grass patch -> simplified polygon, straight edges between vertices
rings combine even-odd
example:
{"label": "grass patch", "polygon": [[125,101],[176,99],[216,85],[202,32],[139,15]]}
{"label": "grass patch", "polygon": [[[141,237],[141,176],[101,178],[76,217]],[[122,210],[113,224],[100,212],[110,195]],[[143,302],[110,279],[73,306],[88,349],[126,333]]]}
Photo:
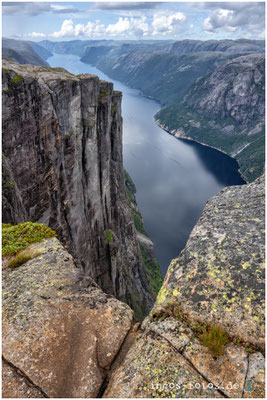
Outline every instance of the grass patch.
{"label": "grass patch", "polygon": [[40,255],[40,252],[31,252],[30,250],[26,251],[28,250],[24,251],[23,251],[17,254],[16,257],[9,261],[7,267],[10,268],[15,268],[20,266],[24,264],[28,261],[37,257]]}
{"label": "grass patch", "polygon": [[210,350],[211,354],[215,357],[217,357],[223,354],[224,350],[224,346],[226,345],[229,340],[228,336],[224,330],[223,329],[223,328],[218,325],[212,325],[207,327],[206,327],[203,333],[199,336],[199,340]]}
{"label": "grass patch", "polygon": [[196,320],[192,321],[188,316],[181,308],[180,304],[173,302],[169,302],[164,308],[157,311],[155,310],[151,317],[151,321],[158,321],[163,320],[169,317],[173,317],[180,321],[192,330],[196,338],[200,340],[202,344],[208,348],[212,356],[216,358],[223,354],[224,350],[224,346],[231,341],[234,341],[230,337],[221,326],[213,324],[204,323],[201,321]]}
{"label": "grass patch", "polygon": [[24,78],[20,75],[18,74],[15,74],[10,81],[12,83],[18,83],[22,81],[23,79]]}
{"label": "grass patch", "polygon": [[39,242],[43,239],[51,238],[56,236],[56,233],[51,229],[43,224],[36,223],[30,222],[26,222],[16,225],[12,226],[11,224],[2,224],[2,255],[4,256],[8,255],[11,256],[15,255],[21,251],[24,250],[32,244]]}
{"label": "grass patch", "polygon": [[111,232],[107,229],[105,230],[106,238],[107,242],[110,243],[113,241],[113,237]]}

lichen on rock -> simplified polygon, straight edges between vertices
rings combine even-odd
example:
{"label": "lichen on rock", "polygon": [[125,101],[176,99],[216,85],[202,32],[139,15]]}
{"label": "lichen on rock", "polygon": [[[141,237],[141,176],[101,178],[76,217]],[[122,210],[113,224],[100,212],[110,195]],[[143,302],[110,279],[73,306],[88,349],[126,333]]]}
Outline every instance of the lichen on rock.
{"label": "lichen on rock", "polygon": [[[142,332],[127,356],[122,366],[114,373],[105,393],[104,397],[179,397],[183,398],[216,397],[241,397],[264,398],[264,328],[264,243],[264,176],[252,183],[239,187],[225,188],[207,204],[184,249],[178,258],[172,261],[154,307],[141,326]],[[213,326],[225,332],[228,343],[222,348],[222,353],[215,356],[201,338],[199,331]],[[170,387],[169,383],[183,383],[183,389],[174,386]]]}
{"label": "lichen on rock", "polygon": [[[3,355],[8,365],[12,365],[28,379],[21,381],[12,376],[9,366],[3,380],[4,393],[11,397],[18,397],[19,392],[26,395],[27,381],[31,382],[37,393],[40,388],[47,397],[96,397],[102,385],[108,370],[118,352],[125,337],[130,329],[133,317],[133,312],[127,305],[104,293],[92,279],[82,276],[80,269],[75,266],[72,256],[66,251],[56,238],[51,238],[31,246],[31,250],[38,251],[40,255],[36,258],[13,270],[6,268],[3,272]],[[16,383],[12,389],[9,384],[10,379],[15,379]]]}

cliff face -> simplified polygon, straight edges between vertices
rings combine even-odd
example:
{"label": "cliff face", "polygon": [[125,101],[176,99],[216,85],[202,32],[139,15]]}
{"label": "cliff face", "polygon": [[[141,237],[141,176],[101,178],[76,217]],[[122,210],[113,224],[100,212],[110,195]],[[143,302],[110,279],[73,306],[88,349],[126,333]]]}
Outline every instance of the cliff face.
{"label": "cliff face", "polygon": [[174,397],[178,398],[195,397],[264,397],[264,347],[265,289],[264,247],[265,243],[264,230],[264,179],[260,178],[251,184],[238,187],[225,188],[222,192],[209,201],[199,221],[193,230],[185,248],[177,259],[171,262],[156,304],[142,325],[138,339],[129,352],[122,366],[114,374],[103,397]]}
{"label": "cliff face", "polygon": [[152,291],[145,272],[125,191],[122,163],[122,146],[121,93],[114,91],[111,83],[100,81],[96,76],[88,75],[75,76],[62,69],[53,69],[45,67],[21,66],[15,63],[3,62],[3,144],[5,180],[3,222],[15,223],[28,220],[42,222],[53,228],[84,271],[97,281],[104,290],[127,302],[134,308],[139,319],[153,303]]}
{"label": "cliff face", "polygon": [[265,110],[265,56],[256,54],[237,58],[225,64],[212,73],[198,79],[187,92],[180,104],[165,108],[155,115],[158,124],[177,137],[191,138],[197,141],[217,148],[236,158],[240,165],[240,170],[247,180],[251,181],[262,174],[264,165]]}
{"label": "cliff face", "polygon": [[224,65],[208,76],[196,81],[184,98],[183,103],[208,118],[216,118],[223,120],[231,117],[232,119],[243,127],[250,124],[252,119],[258,119],[263,121],[264,117],[265,109],[264,97],[265,93],[265,55],[252,55],[238,58]]}

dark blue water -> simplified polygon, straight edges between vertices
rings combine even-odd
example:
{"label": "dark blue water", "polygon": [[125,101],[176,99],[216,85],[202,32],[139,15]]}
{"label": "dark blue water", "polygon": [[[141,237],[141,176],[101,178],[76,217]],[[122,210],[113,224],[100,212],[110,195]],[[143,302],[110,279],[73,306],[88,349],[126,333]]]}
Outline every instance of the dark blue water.
{"label": "dark blue water", "polygon": [[153,119],[154,114],[160,109],[160,105],[156,102],[141,96],[139,91],[128,87],[120,82],[114,81],[95,68],[81,62],[78,56],[57,54],[47,60],[52,67],[63,67],[74,74],[89,73],[97,75],[102,79],[112,81],[115,89],[123,92],[122,112],[123,118],[123,144],[124,166],[134,180],[137,190],[136,196],[139,208],[143,216],[146,230],[154,243],[156,256],[164,276],[172,258],[176,257],[183,248],[193,227],[196,223],[207,201],[224,187],[232,185],[239,185],[244,183],[238,171],[237,161],[218,151],[194,142],[174,138],[156,125]]}

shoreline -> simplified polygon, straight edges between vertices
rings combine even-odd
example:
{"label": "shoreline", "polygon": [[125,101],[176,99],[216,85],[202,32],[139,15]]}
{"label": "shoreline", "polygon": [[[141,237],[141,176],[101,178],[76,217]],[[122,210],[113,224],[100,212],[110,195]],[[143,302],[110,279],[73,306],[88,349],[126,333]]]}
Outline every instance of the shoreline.
{"label": "shoreline", "polygon": [[[173,134],[167,129],[155,118],[156,113],[153,117],[155,123],[162,129],[169,134],[173,136],[177,139],[182,139],[194,142],[199,144],[213,149],[219,151],[235,160],[237,162],[238,166],[238,172],[243,180],[244,180],[245,184],[249,183],[246,178],[241,172],[240,170],[240,166],[238,161],[235,157],[230,155],[221,149],[207,144],[196,140],[190,137],[191,136],[181,135],[177,134],[176,130],[176,134]],[[136,88],[132,87],[121,81],[117,81],[125,85],[130,87],[131,88],[139,91],[140,96],[146,98],[155,102],[162,108],[166,107],[166,105],[161,104],[160,101],[150,96],[145,95],[142,91],[141,89]],[[99,69],[98,68],[84,61],[80,61],[97,69]],[[108,78],[112,79],[114,78],[110,77],[104,72],[100,70],[101,72],[105,74]]]}
{"label": "shoreline", "polygon": [[209,145],[192,138],[189,136],[183,135],[178,133],[178,131],[174,134],[169,131],[164,125],[160,123],[160,121],[155,118],[155,114],[154,116],[154,122],[162,129],[170,135],[176,138],[177,139],[182,139],[197,143],[199,144],[213,149],[219,151],[224,154],[233,159],[237,162],[239,169],[238,167],[238,172],[243,180],[244,180],[245,184],[247,184],[249,183],[240,170],[240,166],[238,160],[234,157],[230,155],[224,151],[219,148]]}

